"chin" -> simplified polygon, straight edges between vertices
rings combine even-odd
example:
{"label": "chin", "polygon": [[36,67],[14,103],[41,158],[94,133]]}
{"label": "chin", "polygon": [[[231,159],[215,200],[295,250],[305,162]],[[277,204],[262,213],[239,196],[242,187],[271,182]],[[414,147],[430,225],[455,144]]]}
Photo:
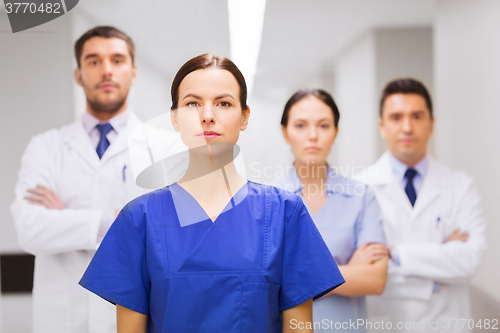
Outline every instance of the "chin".
{"label": "chin", "polygon": [[[194,143],[194,141],[187,145],[189,149],[193,150],[193,152],[200,154],[210,154],[215,156],[223,153],[231,149],[235,146],[235,143],[230,142],[212,141],[206,141],[202,140],[204,141]],[[208,149],[210,146],[210,150]]]}

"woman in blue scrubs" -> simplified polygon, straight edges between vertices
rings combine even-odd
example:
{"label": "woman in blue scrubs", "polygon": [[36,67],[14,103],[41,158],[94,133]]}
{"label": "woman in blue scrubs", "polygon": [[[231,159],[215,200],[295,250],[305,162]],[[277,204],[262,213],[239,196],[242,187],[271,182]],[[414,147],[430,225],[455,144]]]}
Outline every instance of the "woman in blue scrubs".
{"label": "woman in blue scrubs", "polygon": [[294,94],[286,104],[281,122],[284,138],[290,145],[295,158],[294,163],[285,176],[277,181],[277,185],[294,193],[301,195],[317,227],[335,259],[345,279],[346,283],[313,304],[313,320],[320,323],[323,330],[339,329],[351,332],[364,332],[363,325],[349,325],[359,319],[367,320],[366,308],[364,295],[382,293],[386,282],[388,257],[381,221],[381,214],[373,193],[367,186],[339,175],[326,161],[338,131],[339,112],[331,95],[321,90],[303,90]]}
{"label": "woman in blue scrubs", "polygon": [[118,333],[135,332],[312,332],[312,299],[321,297],[345,281],[300,197],[271,187],[250,182],[240,176],[236,170],[233,160],[240,131],[245,130],[248,124],[250,110],[246,104],[246,86],[242,74],[228,58],[206,54],[189,60],[179,70],[172,83],[172,123],[189,149],[189,167],[182,179],[174,184],[139,197],[125,206],[109,230],[80,282],[83,287],[117,305]]}

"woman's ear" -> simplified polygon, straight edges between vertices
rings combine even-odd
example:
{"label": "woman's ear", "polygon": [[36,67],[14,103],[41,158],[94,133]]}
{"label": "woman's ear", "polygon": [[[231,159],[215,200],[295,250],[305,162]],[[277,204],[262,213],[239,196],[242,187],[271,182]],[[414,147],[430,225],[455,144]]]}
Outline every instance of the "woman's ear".
{"label": "woman's ear", "polygon": [[289,143],[289,140],[287,132],[287,127],[283,125],[281,126],[282,130],[282,133],[284,138],[287,143]]}
{"label": "woman's ear", "polygon": [[171,121],[174,128],[177,132],[180,132],[180,128],[178,122],[177,114],[178,114],[177,110],[171,110],[170,113],[171,117]]}
{"label": "woman's ear", "polygon": [[339,127],[338,126],[333,128],[335,129],[334,140],[335,140],[337,136],[339,131]]}
{"label": "woman's ear", "polygon": [[246,108],[248,109],[243,112],[242,120],[240,126],[240,130],[243,131],[247,128],[248,124],[248,122],[250,114],[250,108]]}

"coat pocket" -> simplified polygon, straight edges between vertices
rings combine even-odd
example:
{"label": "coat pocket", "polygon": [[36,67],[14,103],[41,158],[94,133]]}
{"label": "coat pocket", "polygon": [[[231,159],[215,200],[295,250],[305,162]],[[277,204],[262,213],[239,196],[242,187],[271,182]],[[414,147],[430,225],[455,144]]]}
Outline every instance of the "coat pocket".
{"label": "coat pocket", "polygon": [[280,285],[264,283],[253,283],[245,282],[242,286],[242,302],[241,333],[260,332],[264,333],[281,332],[281,320],[279,310],[279,295]]}

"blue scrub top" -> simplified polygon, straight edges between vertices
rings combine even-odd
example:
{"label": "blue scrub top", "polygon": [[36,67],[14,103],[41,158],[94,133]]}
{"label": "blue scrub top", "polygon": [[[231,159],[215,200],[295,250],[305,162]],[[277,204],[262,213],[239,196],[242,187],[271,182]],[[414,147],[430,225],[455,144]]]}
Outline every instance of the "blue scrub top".
{"label": "blue scrub top", "polygon": [[[326,185],[327,199],[320,211],[316,215],[308,208],[309,212],[335,260],[338,265],[346,265],[357,248],[366,243],[379,243],[386,244],[382,223],[382,216],[373,191],[366,185],[339,175],[328,165]],[[367,318],[365,297],[347,297],[339,295],[332,295],[313,302],[313,320],[322,324],[314,331],[330,330],[337,322],[342,323]],[[303,186],[294,167],[290,167],[285,177],[276,180],[276,185],[289,191],[301,195]],[[362,330],[358,331],[350,327],[348,332],[362,332]]]}
{"label": "blue scrub top", "polygon": [[[249,182],[233,196],[224,212],[213,222],[206,216],[201,222],[199,217],[204,211],[189,194],[177,184],[143,195],[126,205],[109,230],[80,282],[83,287],[111,302],[148,315],[148,332],[281,332],[280,312],[322,295],[344,282],[337,266],[300,197],[273,187]],[[179,217],[188,215],[186,210],[191,210],[193,219]]]}

